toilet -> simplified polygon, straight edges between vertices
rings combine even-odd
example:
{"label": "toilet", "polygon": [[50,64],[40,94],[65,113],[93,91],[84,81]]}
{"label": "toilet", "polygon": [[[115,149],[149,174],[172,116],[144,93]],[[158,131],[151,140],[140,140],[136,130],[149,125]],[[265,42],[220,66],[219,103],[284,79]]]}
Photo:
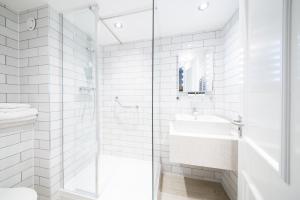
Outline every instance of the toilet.
{"label": "toilet", "polygon": [[33,189],[27,188],[0,188],[0,194],[1,200],[37,200],[37,194]]}

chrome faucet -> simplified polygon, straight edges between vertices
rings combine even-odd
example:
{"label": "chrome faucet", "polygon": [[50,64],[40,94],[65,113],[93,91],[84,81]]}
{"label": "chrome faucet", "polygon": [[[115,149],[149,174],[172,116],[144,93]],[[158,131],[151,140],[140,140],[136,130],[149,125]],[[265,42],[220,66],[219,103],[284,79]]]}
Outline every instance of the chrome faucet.
{"label": "chrome faucet", "polygon": [[236,120],[234,120],[233,119],[232,124],[238,127],[238,133],[239,137],[242,137],[242,128],[244,125],[242,120],[242,116],[238,115],[238,119]]}

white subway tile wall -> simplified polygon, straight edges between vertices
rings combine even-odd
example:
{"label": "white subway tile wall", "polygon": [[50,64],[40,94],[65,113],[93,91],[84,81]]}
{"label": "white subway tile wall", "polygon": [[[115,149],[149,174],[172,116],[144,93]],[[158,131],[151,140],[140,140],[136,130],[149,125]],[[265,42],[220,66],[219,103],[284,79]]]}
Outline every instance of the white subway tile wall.
{"label": "white subway tile wall", "polygon": [[[112,155],[129,157],[148,160],[151,160],[152,156],[151,108],[151,71],[152,67],[151,46],[151,40],[144,42],[130,43],[122,45],[105,46],[103,49],[103,99],[103,124],[102,139],[101,143],[103,152],[101,153]],[[129,107],[121,107],[123,106],[131,106]]]}
{"label": "white subway tile wall", "polygon": [[17,13],[4,7],[0,5],[0,103],[11,102],[19,102],[20,98],[19,93],[20,93],[19,80],[18,57],[19,59],[18,44],[18,38],[19,34],[18,29],[18,25],[19,21]]}
{"label": "white subway tile wall", "polygon": [[[9,128],[1,128],[0,135],[0,187],[15,187],[19,186],[30,187],[34,187],[34,152],[33,148],[34,128],[32,124],[22,126],[18,126]],[[20,58],[18,45],[19,41],[19,14],[0,5],[0,103],[8,103],[21,102],[20,96],[19,59]]]}
{"label": "white subway tile wall", "polygon": [[[239,15],[238,10],[232,17],[230,21],[226,25],[224,28],[224,70],[223,93],[224,103],[222,108],[225,116],[230,119],[237,119],[238,115],[243,116],[243,108],[242,110],[243,103],[242,99],[243,89],[243,51],[241,43],[239,25]],[[224,171],[222,179],[222,184],[230,199],[235,200],[237,199],[237,172],[229,171]]]}
{"label": "white subway tile wall", "polygon": [[0,133],[0,187],[34,187],[34,156],[33,147],[34,127],[31,122],[24,125],[6,128],[1,128]]}
{"label": "white subway tile wall", "polygon": [[[48,24],[49,20],[49,10],[48,6],[45,6],[37,8],[19,12],[19,32],[20,64],[19,68],[21,88],[21,102],[30,104],[38,109],[39,115],[36,124],[34,141],[35,179],[35,189],[38,193],[39,199],[50,199],[51,193],[51,179],[53,176],[49,170],[52,169],[51,160],[52,151],[51,146],[51,123],[50,96],[49,87],[50,89],[50,60],[48,54],[49,45],[48,44],[48,32],[41,32],[41,30],[49,28]],[[33,17],[36,19],[37,25],[36,29],[32,31],[27,30],[26,22],[29,17]],[[38,15],[42,12],[46,13],[46,15]],[[43,41],[40,43],[36,42],[38,41]]]}
{"label": "white subway tile wall", "polygon": [[[153,114],[154,112],[154,150],[152,153],[152,90],[152,41],[141,41],[120,45],[105,46],[99,48],[100,52],[98,57],[99,75],[100,102],[99,102],[101,117],[100,142],[102,154],[127,157],[146,160],[151,160],[153,152],[154,160],[155,188],[158,188],[160,169],[160,147],[159,142],[160,138],[159,123],[159,105],[156,103],[158,99],[158,93],[154,92],[154,96],[155,100]],[[154,90],[159,91],[158,84],[154,84]]]}

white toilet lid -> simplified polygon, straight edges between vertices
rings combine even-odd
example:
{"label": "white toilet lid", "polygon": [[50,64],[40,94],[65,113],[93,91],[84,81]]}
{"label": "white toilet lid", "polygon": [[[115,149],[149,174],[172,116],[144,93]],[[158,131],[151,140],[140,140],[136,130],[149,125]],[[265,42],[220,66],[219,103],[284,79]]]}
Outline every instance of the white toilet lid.
{"label": "white toilet lid", "polygon": [[37,196],[36,192],[32,189],[28,188],[0,188],[0,194],[1,200],[37,200]]}

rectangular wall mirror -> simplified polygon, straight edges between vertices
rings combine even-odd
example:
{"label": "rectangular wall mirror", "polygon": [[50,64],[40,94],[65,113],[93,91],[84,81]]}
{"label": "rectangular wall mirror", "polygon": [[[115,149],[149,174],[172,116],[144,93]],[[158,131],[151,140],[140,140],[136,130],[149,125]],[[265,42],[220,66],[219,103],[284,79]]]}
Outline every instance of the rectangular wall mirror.
{"label": "rectangular wall mirror", "polygon": [[196,49],[184,50],[177,54],[178,81],[178,85],[179,85],[178,89],[180,93],[191,94],[210,94],[213,92],[214,70],[214,54],[212,50],[206,49],[200,48],[202,49]]}

